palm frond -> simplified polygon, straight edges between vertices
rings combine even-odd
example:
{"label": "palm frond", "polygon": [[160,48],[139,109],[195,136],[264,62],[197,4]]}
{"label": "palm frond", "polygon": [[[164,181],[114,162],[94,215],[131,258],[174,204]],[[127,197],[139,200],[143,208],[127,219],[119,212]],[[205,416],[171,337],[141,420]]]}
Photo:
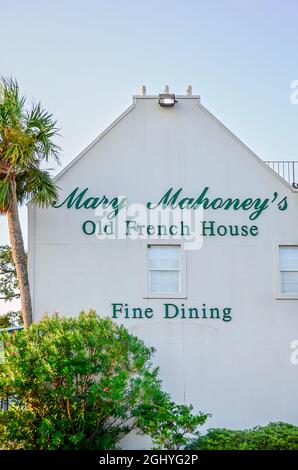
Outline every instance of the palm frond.
{"label": "palm frond", "polygon": [[35,139],[28,135],[22,132],[15,129],[8,129],[3,132],[3,145],[5,148],[2,158],[14,171],[16,173],[18,168],[23,169],[33,165],[33,163],[37,162],[35,152]]}
{"label": "palm frond", "polygon": [[8,193],[5,180],[6,176],[15,183],[18,203],[24,203],[30,199],[40,206],[45,207],[57,200],[57,189],[48,171],[40,169],[40,165],[43,160],[47,161],[52,158],[59,163],[60,148],[54,140],[58,135],[57,123],[52,114],[45,110],[40,103],[32,105],[29,110],[26,106],[25,97],[21,95],[17,81],[10,78],[2,78],[4,93],[4,100],[2,99],[0,105],[0,161],[4,169],[1,173],[2,195],[0,195],[0,210],[6,210]]}
{"label": "palm frond", "polygon": [[56,126],[57,122],[53,117],[53,115],[42,108],[40,103],[39,103],[35,105],[34,104],[31,110],[27,114],[26,120],[27,122],[27,132],[32,133],[35,137],[37,153],[40,155],[41,159],[45,159],[47,162],[50,157],[54,158],[59,163],[59,158],[60,148],[52,139],[59,135],[59,130]]}
{"label": "palm frond", "polygon": [[25,173],[21,173],[17,175],[15,179],[16,183],[16,193],[18,204],[21,205],[26,204],[30,199],[30,195],[27,191],[27,186],[26,175],[23,174]]}
{"label": "palm frond", "polygon": [[5,179],[0,179],[0,214],[2,214],[6,213],[8,208],[10,204],[11,199],[9,182],[7,178],[3,178]]}
{"label": "palm frond", "polygon": [[4,90],[4,98],[3,103],[0,104],[0,126],[3,125],[6,127],[10,126],[15,127],[20,127],[23,117],[24,113],[25,97],[20,94],[19,87],[17,81],[11,78],[2,77],[1,80]]}
{"label": "palm frond", "polygon": [[28,184],[24,187],[24,191],[31,200],[31,202],[43,208],[53,204],[58,198],[58,189],[53,180],[48,170],[43,170],[34,167],[29,171],[26,179]]}

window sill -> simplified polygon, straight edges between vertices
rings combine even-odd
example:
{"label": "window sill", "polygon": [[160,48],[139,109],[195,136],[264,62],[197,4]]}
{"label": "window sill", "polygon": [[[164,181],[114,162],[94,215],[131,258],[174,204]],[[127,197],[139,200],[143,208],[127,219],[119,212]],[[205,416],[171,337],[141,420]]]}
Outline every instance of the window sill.
{"label": "window sill", "polygon": [[298,294],[278,294],[277,296],[276,294],[275,300],[298,300]]}

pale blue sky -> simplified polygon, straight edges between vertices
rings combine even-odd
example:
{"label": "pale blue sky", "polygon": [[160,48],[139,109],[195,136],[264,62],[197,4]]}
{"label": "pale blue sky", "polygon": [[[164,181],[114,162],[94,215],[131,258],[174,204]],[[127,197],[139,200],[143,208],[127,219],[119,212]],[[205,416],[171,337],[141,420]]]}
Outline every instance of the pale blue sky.
{"label": "pale blue sky", "polygon": [[[187,84],[192,84],[194,93],[201,95],[202,103],[263,159],[298,159],[298,105],[290,104],[291,81],[298,79],[298,2],[294,0],[137,0],[38,0],[0,0],[1,51],[0,56],[0,75],[13,75],[17,78],[24,93],[30,98],[41,99],[43,104],[55,114],[62,129],[63,166],[75,157],[94,137],[131,104],[131,95],[139,93],[140,84],[146,84],[148,94],[158,94],[167,82],[174,93],[183,93]],[[0,217],[0,243],[8,241],[5,220]],[[25,233],[24,213],[22,209],[22,220]]]}

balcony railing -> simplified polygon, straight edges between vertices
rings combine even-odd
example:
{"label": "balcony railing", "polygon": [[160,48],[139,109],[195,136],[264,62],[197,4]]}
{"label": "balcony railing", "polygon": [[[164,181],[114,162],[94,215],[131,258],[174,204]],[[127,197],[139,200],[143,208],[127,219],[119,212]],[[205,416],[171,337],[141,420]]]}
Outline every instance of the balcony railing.
{"label": "balcony railing", "polygon": [[284,179],[290,184],[293,188],[298,189],[298,161],[265,161],[266,164]]}

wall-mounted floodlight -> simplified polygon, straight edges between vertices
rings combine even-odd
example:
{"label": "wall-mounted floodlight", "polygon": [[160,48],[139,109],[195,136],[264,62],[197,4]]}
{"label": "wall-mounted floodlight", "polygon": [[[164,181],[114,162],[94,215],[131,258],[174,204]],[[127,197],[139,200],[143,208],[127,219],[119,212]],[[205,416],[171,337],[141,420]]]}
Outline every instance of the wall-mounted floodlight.
{"label": "wall-mounted floodlight", "polygon": [[174,94],[170,94],[168,93],[166,94],[159,94],[159,100],[158,102],[161,107],[173,107],[177,101]]}

